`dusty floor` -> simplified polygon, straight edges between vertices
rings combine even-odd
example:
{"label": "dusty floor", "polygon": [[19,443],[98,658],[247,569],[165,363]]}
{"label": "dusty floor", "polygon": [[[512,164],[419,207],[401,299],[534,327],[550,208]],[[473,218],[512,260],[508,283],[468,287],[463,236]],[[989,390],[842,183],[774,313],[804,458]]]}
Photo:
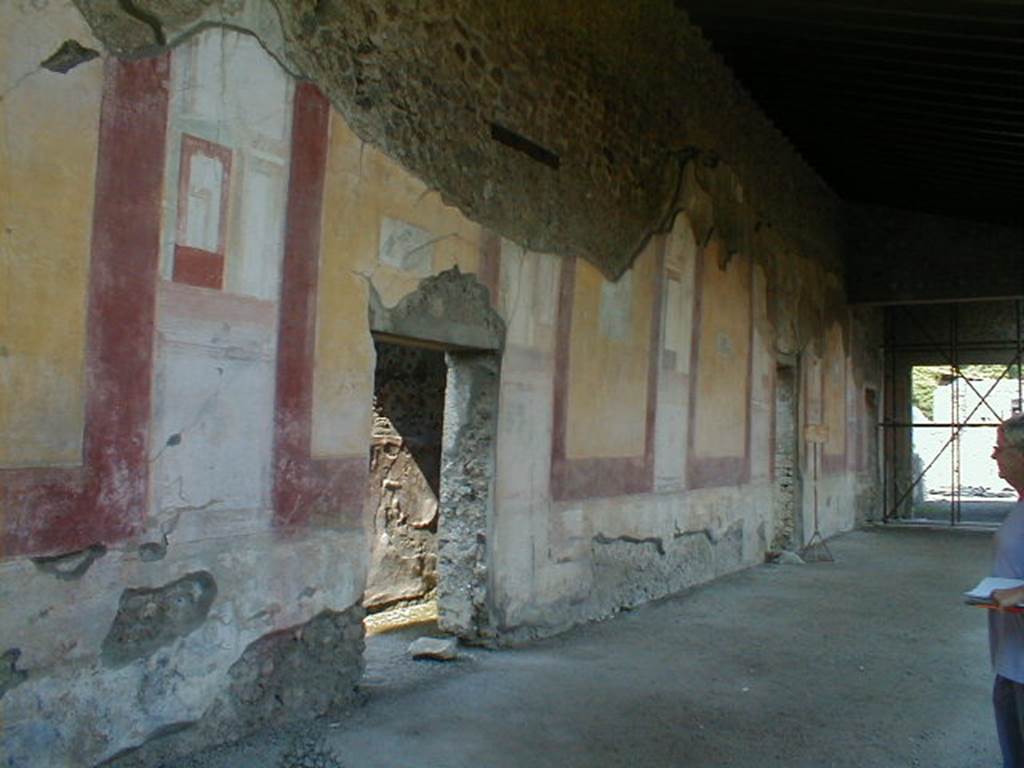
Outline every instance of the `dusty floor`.
{"label": "dusty floor", "polygon": [[[1015,504],[1015,498],[1006,500],[976,499],[966,499],[961,502],[960,519],[961,523],[974,523],[999,525]],[[951,516],[950,502],[946,500],[931,500],[915,506],[913,513],[915,518],[949,524]]]}
{"label": "dusty floor", "polygon": [[381,635],[370,639],[366,705],[340,723],[313,725],[305,732],[337,756],[337,762],[282,760],[283,752],[296,745],[294,733],[272,733],[178,763],[176,768],[220,768],[316,765],[368,768],[493,766],[512,768],[636,766],[931,768],[992,768],[999,763],[989,708],[989,675],[984,612],[961,604],[960,594],[987,573],[991,534],[961,531],[891,530],[858,531],[828,542],[837,562],[800,566],[760,566],[684,594],[528,647],[499,651],[466,650],[464,659],[455,663],[413,662],[401,657],[409,634]]}

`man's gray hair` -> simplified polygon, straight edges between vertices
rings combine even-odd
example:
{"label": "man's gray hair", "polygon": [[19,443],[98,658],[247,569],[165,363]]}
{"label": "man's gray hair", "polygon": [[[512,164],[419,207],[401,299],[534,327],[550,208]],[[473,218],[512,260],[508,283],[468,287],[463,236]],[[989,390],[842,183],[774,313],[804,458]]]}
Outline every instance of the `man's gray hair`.
{"label": "man's gray hair", "polygon": [[1020,452],[1024,452],[1024,413],[1018,413],[1001,423],[1006,442],[1009,446]]}

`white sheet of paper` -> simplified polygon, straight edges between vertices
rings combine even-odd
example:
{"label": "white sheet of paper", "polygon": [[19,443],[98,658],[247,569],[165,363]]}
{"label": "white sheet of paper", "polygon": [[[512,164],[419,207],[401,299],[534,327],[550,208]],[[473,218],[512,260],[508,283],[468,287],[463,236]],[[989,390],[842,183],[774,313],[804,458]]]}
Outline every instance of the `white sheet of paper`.
{"label": "white sheet of paper", "polygon": [[963,594],[966,598],[974,600],[989,600],[992,590],[1014,588],[1024,586],[1024,580],[998,577],[986,577],[976,586],[971,590]]}

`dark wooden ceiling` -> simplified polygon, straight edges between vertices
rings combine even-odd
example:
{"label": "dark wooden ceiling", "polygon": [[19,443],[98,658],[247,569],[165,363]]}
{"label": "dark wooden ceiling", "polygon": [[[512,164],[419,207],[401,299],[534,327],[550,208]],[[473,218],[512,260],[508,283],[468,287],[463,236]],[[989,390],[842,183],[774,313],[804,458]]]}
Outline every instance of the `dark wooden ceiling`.
{"label": "dark wooden ceiling", "polygon": [[1024,210],[1024,0],[676,0],[700,28],[763,110],[835,192],[849,201],[951,215],[963,218],[1019,224]]}

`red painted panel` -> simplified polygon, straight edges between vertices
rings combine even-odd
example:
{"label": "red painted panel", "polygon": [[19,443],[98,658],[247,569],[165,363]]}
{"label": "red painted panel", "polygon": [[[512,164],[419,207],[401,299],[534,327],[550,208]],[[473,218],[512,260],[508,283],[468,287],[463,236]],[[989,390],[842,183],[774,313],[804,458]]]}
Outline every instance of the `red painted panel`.
{"label": "red painted panel", "polygon": [[310,83],[300,83],[295,92],[291,159],[281,291],[276,380],[274,470],[275,525],[283,528],[311,524],[360,523],[368,470],[366,457],[325,460],[311,458],[313,375],[315,356],[316,298],[330,110],[329,101]]}
{"label": "red painted panel", "polygon": [[189,209],[188,204],[189,191],[191,183],[192,158],[196,155],[202,155],[215,160],[220,164],[222,171],[220,191],[219,214],[216,250],[209,252],[224,255],[226,248],[226,230],[232,162],[232,152],[230,148],[189,134],[183,134],[181,140],[176,237],[179,244],[186,245]]}
{"label": "red painted panel", "polygon": [[551,496],[556,500],[610,497],[630,494],[647,493],[653,490],[654,469],[655,425],[657,409],[658,375],[661,341],[661,328],[666,238],[660,237],[657,246],[657,274],[652,311],[647,378],[647,408],[645,416],[645,447],[643,456],[594,459],[570,459],[566,456],[568,399],[568,381],[572,318],[575,283],[575,261],[565,257],[562,265],[556,326],[551,479]]}
{"label": "red painted panel", "polygon": [[0,556],[24,554],[42,554],[77,549],[88,545],[75,546],[76,541],[88,542],[88,531],[77,530],[90,522],[78,513],[83,490],[85,473],[83,468],[55,469],[0,469],[0,523],[3,527]]}
{"label": "red painted panel", "polygon": [[[230,148],[185,133],[181,139],[181,148],[179,169],[176,237],[172,280],[195,286],[218,289],[222,289],[226,248],[227,222],[232,162],[232,153]],[[202,155],[216,160],[221,166],[222,174],[219,192],[219,216],[217,224],[217,244],[215,250],[207,250],[186,242],[189,228],[189,191],[191,183],[192,157]]]}
{"label": "red painted panel", "polygon": [[140,528],[144,516],[148,474],[147,458],[156,280],[159,250],[161,203],[168,101],[168,56],[137,61],[107,60],[100,124],[88,291],[85,425],[82,468],[78,470],[29,469],[0,471],[3,510],[2,551],[4,555],[49,553],[79,549],[97,542],[109,543],[129,536]]}
{"label": "red painted panel", "polygon": [[199,287],[221,290],[223,285],[224,263],[224,255],[181,245],[176,245],[174,250],[173,281]]}

